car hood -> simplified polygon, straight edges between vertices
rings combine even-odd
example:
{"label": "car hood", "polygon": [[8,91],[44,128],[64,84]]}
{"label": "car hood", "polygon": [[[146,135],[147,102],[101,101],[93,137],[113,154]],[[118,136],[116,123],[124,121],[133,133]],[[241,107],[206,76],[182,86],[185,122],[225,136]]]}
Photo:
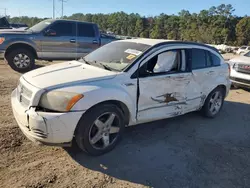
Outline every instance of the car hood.
{"label": "car hood", "polygon": [[69,86],[75,84],[94,81],[114,78],[117,74],[117,72],[114,72],[82,63],[77,61],[70,61],[68,62],[60,63],[48,66],[31,71],[23,75],[23,78],[32,85],[38,88],[45,89],[57,88],[62,87]]}
{"label": "car hood", "polygon": [[250,57],[242,56],[238,57],[237,57],[230,60],[230,62],[237,63],[239,63],[250,64]]}
{"label": "car hood", "polygon": [[19,29],[0,29],[0,35],[23,35],[32,34],[32,31],[23,29],[21,28],[17,28]]}

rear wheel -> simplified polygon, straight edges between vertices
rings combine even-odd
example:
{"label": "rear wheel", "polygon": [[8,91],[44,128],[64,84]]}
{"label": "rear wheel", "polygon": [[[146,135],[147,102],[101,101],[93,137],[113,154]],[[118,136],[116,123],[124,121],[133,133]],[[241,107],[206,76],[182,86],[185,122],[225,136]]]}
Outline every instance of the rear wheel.
{"label": "rear wheel", "polygon": [[224,102],[225,92],[223,88],[219,87],[215,89],[214,89],[208,96],[202,109],[203,114],[207,117],[212,118],[216,117],[220,111],[222,107]]}
{"label": "rear wheel", "polygon": [[27,72],[33,69],[35,62],[34,54],[29,51],[30,50],[22,49],[17,49],[10,52],[6,55],[6,59],[8,63],[12,69],[18,72],[23,73]]}
{"label": "rear wheel", "polygon": [[111,104],[102,104],[104,105],[99,105],[95,107],[85,114],[83,116],[79,122],[76,131],[75,136],[77,144],[81,149],[91,155],[101,155],[110,151],[114,148],[120,139],[125,127],[125,120],[123,112],[115,105]]}

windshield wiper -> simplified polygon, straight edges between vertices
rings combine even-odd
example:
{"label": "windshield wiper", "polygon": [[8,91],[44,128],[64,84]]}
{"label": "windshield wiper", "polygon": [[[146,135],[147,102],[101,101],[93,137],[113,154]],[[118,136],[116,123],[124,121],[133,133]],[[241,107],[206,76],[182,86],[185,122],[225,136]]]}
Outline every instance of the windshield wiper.
{"label": "windshield wiper", "polygon": [[81,60],[85,61],[83,62],[89,65],[91,65],[91,63],[84,59],[86,58],[82,57]]}
{"label": "windshield wiper", "polygon": [[102,63],[98,63],[103,66],[106,70],[113,71],[113,69],[107,65],[106,65]]}

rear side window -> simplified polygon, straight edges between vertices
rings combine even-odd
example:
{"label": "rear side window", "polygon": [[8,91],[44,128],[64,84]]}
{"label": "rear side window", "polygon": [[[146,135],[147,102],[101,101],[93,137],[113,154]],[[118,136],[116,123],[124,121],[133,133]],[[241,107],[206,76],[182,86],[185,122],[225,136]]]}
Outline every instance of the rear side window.
{"label": "rear side window", "polygon": [[78,36],[83,37],[95,37],[95,32],[93,24],[82,23],[78,23]]}
{"label": "rear side window", "polygon": [[198,49],[192,49],[192,69],[196,69],[205,68],[206,66],[206,54],[204,50]]}
{"label": "rear side window", "polygon": [[213,66],[218,66],[222,63],[221,62],[220,58],[216,55],[212,53],[209,52],[212,58],[213,64]]}
{"label": "rear side window", "polygon": [[59,22],[55,23],[55,24],[51,26],[51,30],[52,28],[55,32],[56,30],[56,35],[59,36],[76,36],[76,28],[75,30],[76,26],[75,23],[71,22]]}

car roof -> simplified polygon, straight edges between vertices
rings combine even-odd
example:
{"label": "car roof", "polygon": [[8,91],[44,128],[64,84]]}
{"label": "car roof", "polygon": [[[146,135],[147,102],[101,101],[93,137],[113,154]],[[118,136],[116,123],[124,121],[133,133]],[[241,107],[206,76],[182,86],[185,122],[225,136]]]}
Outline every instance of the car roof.
{"label": "car roof", "polygon": [[72,22],[77,22],[89,24],[95,24],[97,23],[83,21],[76,20],[64,19],[46,19],[53,22],[57,21],[61,21]]}
{"label": "car roof", "polygon": [[136,39],[127,39],[119,41],[120,42],[130,42],[139,43],[151,46],[168,44],[180,44],[191,45],[195,45],[208,48],[213,50],[219,53],[218,51],[219,50],[214,47],[210,46],[206,44],[194,42],[184,41],[173,40],[157,39],[138,38]]}

